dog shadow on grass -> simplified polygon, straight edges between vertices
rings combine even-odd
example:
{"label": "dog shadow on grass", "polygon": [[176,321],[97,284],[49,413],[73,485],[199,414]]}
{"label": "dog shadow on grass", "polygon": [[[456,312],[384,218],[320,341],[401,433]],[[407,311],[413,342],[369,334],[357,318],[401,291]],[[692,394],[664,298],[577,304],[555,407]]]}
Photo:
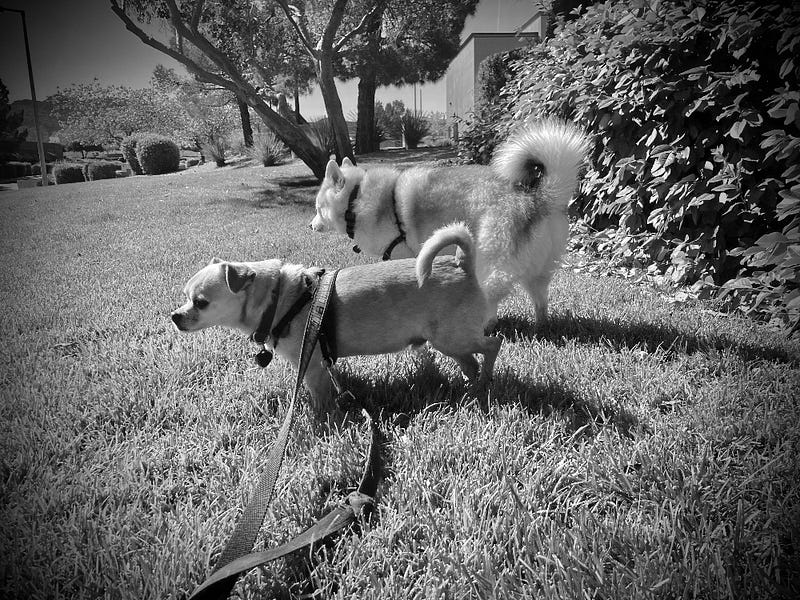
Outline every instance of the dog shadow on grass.
{"label": "dog shadow on grass", "polygon": [[528,339],[545,340],[560,346],[569,340],[587,344],[609,344],[614,348],[643,349],[649,353],[664,351],[669,357],[679,354],[690,355],[700,352],[718,352],[730,350],[744,360],[767,360],[793,364],[800,362],[798,356],[779,348],[733,339],[724,335],[708,334],[698,335],[671,325],[645,322],[624,322],[617,320],[576,315],[569,313],[553,313],[545,324],[537,325],[528,315],[508,314],[500,317],[492,331],[512,341]]}
{"label": "dog shadow on grass", "polygon": [[[447,374],[431,357],[432,351],[421,351],[412,361],[398,361],[400,366],[390,372],[368,375],[340,363],[338,371],[341,384],[369,409],[378,420],[381,431],[393,431],[395,435],[409,426],[415,417],[429,410],[474,406],[489,414],[492,408],[516,405],[533,414],[540,415],[558,414],[570,433],[580,432],[579,436],[594,436],[601,428],[614,427],[627,437],[638,424],[633,416],[622,411],[611,413],[582,398],[572,390],[557,382],[537,383],[518,375],[510,369],[499,369],[485,394],[477,393],[464,382]],[[309,575],[325,557],[325,552],[335,547],[335,541],[329,541],[310,554],[306,552],[286,558],[287,570],[281,575],[285,580],[304,587],[304,592],[311,595],[315,592]],[[318,481],[312,505],[320,517],[333,489],[345,489],[349,483],[336,479]],[[381,480],[378,491],[394,478],[394,467],[392,454],[387,443],[381,450]],[[349,426],[365,427],[358,423],[358,410],[353,410]],[[366,455],[368,438],[364,432],[362,452]],[[357,484],[354,478],[349,484]]]}

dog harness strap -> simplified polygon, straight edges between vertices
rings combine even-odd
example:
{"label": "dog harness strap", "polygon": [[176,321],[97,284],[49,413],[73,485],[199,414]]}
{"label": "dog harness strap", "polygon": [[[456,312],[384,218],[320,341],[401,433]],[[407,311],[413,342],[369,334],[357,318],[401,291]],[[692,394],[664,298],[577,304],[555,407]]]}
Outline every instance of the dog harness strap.
{"label": "dog harness strap", "polygon": [[[328,300],[338,271],[321,275],[314,296],[314,300],[308,314],[302,342],[296,382],[291,400],[276,440],[269,452],[267,464],[252,495],[251,500],[244,510],[226,546],[217,561],[212,574],[213,585],[208,586],[210,579],[199,586],[190,597],[191,600],[202,598],[227,598],[237,579],[240,571],[229,573],[223,568],[251,552],[274,493],[275,484],[282,465],[294,416],[295,407],[307,368],[315,348]],[[215,575],[220,571],[227,574],[218,578]]]}
{"label": "dog harness strap", "polygon": [[346,231],[349,238],[354,239],[356,216],[354,209],[354,203],[359,193],[360,187],[357,183],[350,194],[348,200],[348,206],[345,212]]}
{"label": "dog harness strap", "polygon": [[312,287],[312,283],[308,276],[303,275],[305,287],[302,293],[272,329],[271,334],[275,341],[274,343],[277,347],[278,340],[282,335],[288,325],[311,300],[313,296]]}
{"label": "dog harness strap", "polygon": [[384,252],[381,260],[386,261],[391,259],[391,255],[395,247],[406,240],[406,235],[401,222],[397,208],[397,204],[393,192],[392,199],[392,203],[395,220],[399,233],[399,234],[390,244]]}

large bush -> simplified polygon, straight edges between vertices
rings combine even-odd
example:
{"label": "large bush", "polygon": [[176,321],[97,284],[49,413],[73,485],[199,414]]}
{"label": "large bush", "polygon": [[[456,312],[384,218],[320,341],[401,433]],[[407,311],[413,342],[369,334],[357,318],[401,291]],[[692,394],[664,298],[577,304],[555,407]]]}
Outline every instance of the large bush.
{"label": "large bush", "polygon": [[694,283],[697,290],[736,300],[746,311],[759,311],[785,327],[797,329],[800,322],[800,136],[800,62],[795,59],[800,32],[800,9],[797,4],[741,2],[734,4],[712,0],[694,2],[650,2],[631,9],[628,3],[605,2],[589,7],[579,19],[558,28],[555,35],[515,64],[516,79],[505,88],[504,116],[487,127],[493,135],[505,136],[512,127],[531,118],[554,114],[577,121],[593,134],[595,142],[586,179],[575,207],[593,228],[617,227],[615,257],[657,264],[675,283]]}
{"label": "large bush", "polygon": [[484,59],[479,65],[476,80],[476,95],[474,109],[465,124],[467,125],[460,134],[458,147],[459,157],[463,160],[487,165],[496,146],[501,140],[501,133],[498,129],[498,125],[504,117],[507,109],[501,99],[503,88],[513,79],[512,62],[523,56],[522,48],[509,51],[493,54]]}
{"label": "large bush", "polygon": [[54,165],[53,172],[53,177],[56,184],[76,183],[85,181],[83,166],[81,163],[58,162]]}
{"label": "large bush", "polygon": [[136,148],[138,140],[138,135],[134,134],[123,138],[120,144],[120,150],[122,153],[124,159],[128,164],[133,173],[139,175],[143,174],[142,170],[137,158],[136,152]]}
{"label": "large bush", "polygon": [[153,175],[173,172],[178,170],[180,161],[180,151],[176,143],[167,137],[153,134],[139,136],[136,145],[136,156],[143,173],[149,175]]}

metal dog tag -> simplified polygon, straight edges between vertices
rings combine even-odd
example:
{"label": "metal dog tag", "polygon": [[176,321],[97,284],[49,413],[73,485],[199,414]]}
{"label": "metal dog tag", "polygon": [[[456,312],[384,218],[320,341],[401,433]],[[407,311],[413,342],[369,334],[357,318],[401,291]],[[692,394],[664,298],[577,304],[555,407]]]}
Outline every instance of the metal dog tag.
{"label": "metal dog tag", "polygon": [[259,353],[254,356],[255,360],[259,367],[264,368],[269,365],[273,358],[273,354],[270,350],[265,347]]}

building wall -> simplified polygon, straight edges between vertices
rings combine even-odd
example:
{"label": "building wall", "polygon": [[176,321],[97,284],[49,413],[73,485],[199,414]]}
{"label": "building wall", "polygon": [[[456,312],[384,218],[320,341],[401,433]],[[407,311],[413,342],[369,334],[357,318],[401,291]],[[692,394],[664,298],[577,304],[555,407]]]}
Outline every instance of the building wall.
{"label": "building wall", "polygon": [[518,35],[513,34],[481,33],[472,35],[467,39],[457,55],[450,64],[446,76],[446,92],[447,114],[449,118],[462,118],[473,109],[475,98],[475,90],[480,62],[492,54],[503,52],[535,43],[540,39],[538,32],[529,32]]}

